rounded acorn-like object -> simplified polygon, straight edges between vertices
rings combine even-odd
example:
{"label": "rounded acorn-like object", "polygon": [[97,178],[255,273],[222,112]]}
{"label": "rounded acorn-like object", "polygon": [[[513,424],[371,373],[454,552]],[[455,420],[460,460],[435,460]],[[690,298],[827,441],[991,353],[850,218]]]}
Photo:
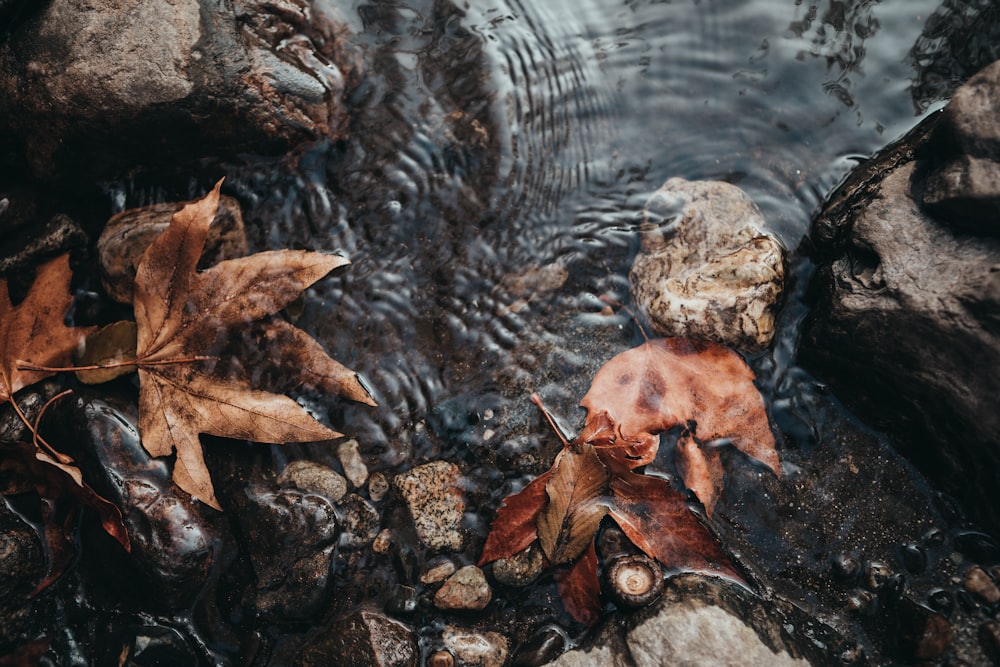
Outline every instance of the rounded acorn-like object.
{"label": "rounded acorn-like object", "polygon": [[659,563],[641,553],[614,558],[606,567],[605,574],[608,595],[619,607],[630,608],[638,608],[646,606],[658,599],[663,592],[664,586],[664,578]]}

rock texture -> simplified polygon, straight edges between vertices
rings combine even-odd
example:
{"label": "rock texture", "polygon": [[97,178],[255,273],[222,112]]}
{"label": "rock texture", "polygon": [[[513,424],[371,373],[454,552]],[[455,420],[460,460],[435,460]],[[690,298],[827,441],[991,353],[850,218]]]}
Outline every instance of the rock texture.
{"label": "rock texture", "polygon": [[394,478],[395,488],[404,499],[413,518],[417,534],[423,544],[433,550],[457,550],[462,547],[463,541],[461,526],[465,502],[460,484],[461,472],[456,465],[443,461],[436,461],[419,466]]}
{"label": "rock texture", "polygon": [[754,202],[737,187],[724,182],[702,181],[690,182],[680,178],[671,178],[651,197],[645,208],[641,251],[636,258],[629,276],[632,300],[658,335],[706,339],[750,352],[760,351],[768,346],[775,332],[775,308],[783,289],[785,269],[784,249],[776,239],[766,233],[764,219]]}
{"label": "rock texture", "polygon": [[799,348],[803,363],[835,386],[844,400],[897,437],[903,451],[986,525],[996,526],[1000,516],[1000,416],[995,399],[1000,386],[1000,241],[995,236],[1000,208],[1000,140],[995,121],[1000,109],[1000,62],[971,79],[959,92],[954,103],[861,167],[834,193],[814,222],[812,237],[820,267],[813,282],[814,305]]}
{"label": "rock texture", "polygon": [[127,167],[138,156],[143,164],[198,158],[213,148],[225,151],[278,150],[303,141],[344,135],[347,119],[341,100],[354,67],[352,56],[346,55],[345,27],[326,5],[299,0],[177,3],[169,0],[82,1],[53,0],[26,19],[0,48],[0,129],[21,142],[29,165],[36,175],[50,177],[84,168],[93,176]]}

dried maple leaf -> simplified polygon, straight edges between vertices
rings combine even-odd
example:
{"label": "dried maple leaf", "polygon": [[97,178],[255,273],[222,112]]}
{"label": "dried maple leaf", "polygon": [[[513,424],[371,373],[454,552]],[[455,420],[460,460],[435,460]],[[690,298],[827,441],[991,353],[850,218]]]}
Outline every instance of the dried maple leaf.
{"label": "dried maple leaf", "polygon": [[[177,455],[172,476],[180,488],[209,505],[220,510],[198,436],[202,433],[230,438],[276,443],[319,441],[339,437],[338,433],[318,422],[289,397],[252,388],[246,379],[213,375],[210,365],[197,360],[217,353],[228,342],[231,328],[256,322],[281,310],[295,299],[300,292],[333,269],[350,263],[342,257],[317,252],[279,250],[223,261],[201,272],[197,271],[210,224],[218,207],[220,182],[208,195],[178,211],[165,231],[147,248],[137,267],[134,296],[137,336],[136,362],[140,379],[140,429],[143,445],[152,456]],[[304,380],[374,406],[373,400],[355,375],[330,358],[308,335],[276,320],[262,325],[274,337],[294,342],[302,369],[318,369],[323,381],[307,373]]]}
{"label": "dried maple leaf", "polygon": [[564,606],[569,614],[576,620],[589,626],[594,625],[598,619],[601,607],[600,600],[600,587],[598,577],[598,560],[594,541],[591,540],[583,555],[569,567],[557,570],[555,577],[558,591]]}
{"label": "dried maple leaf", "polygon": [[550,469],[525,486],[521,491],[506,498],[498,511],[486,540],[478,565],[481,565],[511,556],[525,549],[538,539],[537,519],[548,501],[546,486],[553,473]]}
{"label": "dried maple leaf", "polygon": [[547,504],[537,517],[538,538],[543,552],[551,564],[558,565],[570,563],[576,560],[593,540],[601,521],[608,510],[604,498],[608,489],[608,470],[601,462],[593,446],[583,445],[579,447],[567,447],[560,452],[553,465],[551,477],[546,485]]}
{"label": "dried maple leaf", "polygon": [[721,490],[722,470],[718,453],[711,450],[713,441],[726,439],[742,452],[763,463],[780,477],[780,465],[763,400],[753,383],[753,372],[738,354],[719,344],[683,339],[668,338],[651,340],[611,359],[599,370],[580,405],[588,410],[587,422],[578,440],[617,450],[632,468],[643,465],[655,459],[659,433],[677,426],[685,427],[690,437],[678,447],[678,466],[687,487],[694,490],[711,516]]}
{"label": "dried maple leaf", "polygon": [[69,291],[71,274],[68,253],[39,266],[32,285],[22,302],[16,308],[11,304],[6,280],[0,280],[0,403],[10,400],[17,391],[53,375],[54,371],[19,368],[25,361],[38,366],[63,367],[71,364],[73,352],[82,339],[94,327],[67,327],[64,319],[73,299]]}

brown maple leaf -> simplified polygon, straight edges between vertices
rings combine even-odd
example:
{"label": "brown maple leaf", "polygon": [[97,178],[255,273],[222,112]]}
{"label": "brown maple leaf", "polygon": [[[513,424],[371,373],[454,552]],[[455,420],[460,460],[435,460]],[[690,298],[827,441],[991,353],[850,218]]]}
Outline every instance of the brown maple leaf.
{"label": "brown maple leaf", "polygon": [[22,302],[14,308],[9,297],[6,280],[0,280],[0,403],[8,401],[19,390],[53,375],[56,371],[21,368],[26,363],[47,367],[63,367],[71,364],[73,352],[83,338],[94,327],[68,327],[64,319],[73,299],[69,291],[71,276],[68,253],[40,266],[31,287]]}
{"label": "brown maple leaf", "polygon": [[617,450],[622,460],[633,468],[649,463],[655,458],[661,432],[680,426],[686,429],[677,448],[677,465],[686,486],[696,493],[711,517],[722,487],[723,469],[715,441],[727,440],[739,450],[766,465],[780,478],[780,465],[763,400],[753,383],[754,374],[739,354],[719,344],[683,339],[668,338],[650,340],[611,359],[599,370],[580,405],[588,410],[587,422],[578,440]]}
{"label": "brown maple leaf", "polygon": [[536,520],[540,545],[544,554],[551,564],[556,565],[571,563],[581,555],[590,543],[608,509],[604,498],[608,490],[608,471],[598,457],[596,450],[590,444],[574,447],[566,447],[557,456],[552,468],[552,475],[546,485],[547,502]]}
{"label": "brown maple leaf", "polygon": [[200,500],[220,510],[210,475],[205,465],[199,433],[230,438],[275,443],[320,441],[342,435],[318,422],[289,397],[253,388],[244,377],[222,377],[205,358],[217,354],[228,342],[233,328],[253,323],[264,328],[266,338],[276,339],[287,347],[278,355],[291,355],[301,367],[305,383],[372,405],[376,404],[353,372],[329,357],[310,336],[280,320],[261,321],[291,303],[301,291],[337,267],[350,263],[340,256],[308,251],[278,250],[223,261],[201,272],[197,271],[210,224],[218,208],[220,182],[207,196],[178,210],[167,229],[147,248],[137,267],[134,296],[137,336],[136,364],[140,380],[140,431],[143,445],[152,456],[177,455],[172,476],[179,487]]}

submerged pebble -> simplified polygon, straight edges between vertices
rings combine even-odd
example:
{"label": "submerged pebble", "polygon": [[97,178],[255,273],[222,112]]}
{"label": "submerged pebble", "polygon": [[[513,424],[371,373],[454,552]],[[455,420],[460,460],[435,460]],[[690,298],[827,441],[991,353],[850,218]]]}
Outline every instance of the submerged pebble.
{"label": "submerged pebble", "polygon": [[488,605],[492,598],[492,591],[482,571],[476,566],[470,565],[462,568],[449,577],[435,595],[434,600],[435,606],[441,609],[480,611]]}
{"label": "submerged pebble", "polygon": [[505,585],[517,587],[527,586],[537,580],[544,570],[545,564],[544,554],[537,542],[507,559],[499,559],[493,563],[492,570],[494,578],[499,582]]}
{"label": "submerged pebble", "polygon": [[982,568],[978,566],[973,566],[966,573],[964,579],[964,585],[965,589],[987,604],[995,604],[1000,601],[1000,589],[986,571]]}
{"label": "submerged pebble", "polygon": [[279,476],[277,481],[281,485],[289,485],[304,491],[321,495],[335,503],[340,501],[347,493],[347,480],[337,472],[327,466],[310,461],[302,460],[289,463]]}
{"label": "submerged pebble", "polygon": [[354,488],[359,488],[363,487],[368,479],[369,471],[360,454],[359,449],[359,444],[357,440],[351,439],[339,445],[337,451],[338,457],[344,470],[344,474]]}
{"label": "submerged pebble", "polygon": [[509,649],[509,642],[504,636],[496,632],[483,632],[467,630],[453,626],[447,626],[442,636],[442,641],[456,659],[456,664],[466,667],[501,667],[505,664]]}
{"label": "submerged pebble", "polygon": [[437,551],[461,549],[463,542],[461,526],[465,503],[460,485],[461,473],[457,466],[444,460],[422,465],[396,476],[393,481],[395,487],[405,501],[413,519],[418,537],[429,548]]}

